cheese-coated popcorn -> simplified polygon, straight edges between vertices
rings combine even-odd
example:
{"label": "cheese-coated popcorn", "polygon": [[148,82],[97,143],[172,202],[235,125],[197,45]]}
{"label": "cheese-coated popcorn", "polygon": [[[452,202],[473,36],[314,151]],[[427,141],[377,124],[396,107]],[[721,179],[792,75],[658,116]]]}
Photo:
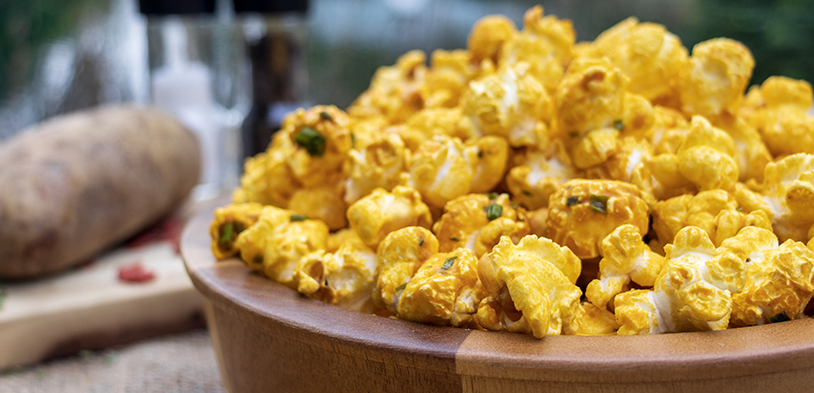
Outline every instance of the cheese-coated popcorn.
{"label": "cheese-coated popcorn", "polygon": [[754,60],[749,50],[740,42],[725,38],[717,38],[702,42],[694,46],[690,60],[681,66],[679,81],[679,90],[683,112],[694,115],[701,115],[712,118],[718,116],[724,111],[735,112],[740,103],[755,64]]}
{"label": "cheese-coated popcorn", "polygon": [[232,193],[232,204],[216,210],[210,229],[212,253],[219,259],[239,254],[249,268],[312,298],[351,310],[438,325],[529,334],[622,335],[712,330],[772,323],[803,317],[814,290],[814,120],[809,113],[814,97],[809,82],[772,76],[743,95],[755,64],[750,51],[737,41],[720,37],[696,44],[690,57],[678,37],[661,25],[626,18],[591,41],[578,43],[571,21],[544,14],[540,5],[524,13],[522,31],[506,16],[485,16],[471,29],[466,49],[435,49],[429,65],[424,51],[405,52],[393,65],[378,68],[368,87],[345,111],[323,104],[288,114],[265,152],[246,160],[239,187]]}
{"label": "cheese-coated popcorn", "polygon": [[449,325],[463,327],[477,327],[475,316],[478,304],[487,293],[478,276],[478,261],[470,250],[461,248],[451,252],[435,254],[425,261],[406,285],[397,308],[398,318],[437,325]]}
{"label": "cheese-coated popcorn", "polygon": [[375,283],[375,273],[377,266],[376,252],[365,245],[351,242],[341,245],[335,253],[327,253],[323,250],[318,250],[301,258],[295,268],[297,285],[297,290],[304,295],[350,310],[362,312],[372,312],[375,308],[371,299],[372,288]]}
{"label": "cheese-coated popcorn", "polygon": [[529,9],[524,15],[524,29],[505,43],[500,53],[499,65],[515,64],[521,61],[528,62],[531,67],[529,71],[547,90],[553,92],[563,75],[565,67],[570,61],[573,56],[573,48],[576,37],[572,24],[569,20],[561,20],[551,15],[543,17],[543,8],[538,5]]}
{"label": "cheese-coated popcorn", "polygon": [[649,222],[648,205],[641,191],[632,185],[618,181],[574,179],[569,181],[556,193],[551,196],[547,223],[548,227],[548,237],[561,245],[569,247],[578,257],[585,259],[599,257],[602,240],[620,225],[633,224],[640,233],[646,233]]}
{"label": "cheese-coated popcorn", "polygon": [[[530,232],[528,226],[524,219],[524,214],[520,214],[511,204],[507,194],[494,195],[474,194],[469,194],[457,198],[447,203],[441,216],[433,225],[433,231],[438,238],[441,252],[448,252],[458,248],[466,248],[476,253],[477,258],[491,250],[491,246],[497,243],[502,235],[514,237],[518,240]],[[503,217],[509,221],[499,220]]]}
{"label": "cheese-coated popcorn", "polygon": [[537,209],[548,206],[550,196],[559,189],[562,184],[578,175],[578,171],[572,166],[570,157],[567,153],[563,144],[558,140],[554,140],[547,149],[542,150],[534,148],[529,148],[515,157],[518,162],[509,172],[506,176],[506,184],[514,201],[528,209]]}
{"label": "cheese-coated popcorn", "polygon": [[462,98],[463,115],[470,117],[476,135],[493,135],[505,138],[512,147],[531,146],[540,146],[547,139],[548,131],[545,121],[552,117],[552,103],[551,98],[541,84],[529,72],[529,63],[521,62],[516,64],[500,67],[496,72],[471,81]]}
{"label": "cheese-coated popcorn", "polygon": [[517,28],[510,19],[502,15],[491,15],[482,18],[475,23],[468,37],[467,47],[471,54],[474,61],[480,61],[488,59],[497,64],[497,57],[506,41],[510,40],[517,32]]}
{"label": "cheese-coated popcorn", "polygon": [[748,326],[800,318],[814,291],[814,271],[814,253],[802,243],[788,240],[780,246],[776,237],[771,231],[757,228],[745,228],[736,236],[725,241],[719,249],[719,254],[728,253],[734,258],[745,261],[746,268],[746,280],[742,290],[732,296],[733,308],[730,324],[734,326]]}
{"label": "cheese-coated popcorn", "polygon": [[680,39],[666,30],[664,26],[652,23],[639,23],[636,18],[630,17],[607,30],[598,36],[591,46],[592,52],[585,55],[596,57],[606,57],[623,72],[630,82],[628,87],[629,91],[640,94],[650,100],[655,100],[672,94],[678,82],[679,70],[688,60],[687,51],[681,43]]}
{"label": "cheese-coated popcorn", "polygon": [[[244,165],[244,172],[240,180],[240,186],[235,191],[232,198],[234,203],[256,202],[265,205],[273,205],[282,208],[286,208],[294,192],[303,186],[296,179],[287,162],[286,157],[287,152],[283,149],[275,148],[276,143],[272,143],[272,147],[267,151],[247,159]],[[280,140],[286,136],[281,133],[277,133],[274,139]]]}
{"label": "cheese-coated popcorn", "polygon": [[350,225],[356,232],[365,244],[374,248],[392,231],[409,226],[431,227],[432,219],[428,206],[424,204],[418,192],[410,187],[396,186],[390,193],[380,188],[351,205],[347,211],[347,217]]}
{"label": "cheese-coated popcorn", "polygon": [[467,85],[480,71],[477,67],[472,64],[472,56],[467,50],[460,50],[447,51],[442,50],[435,50],[431,56],[431,66],[427,73],[423,84],[419,89],[425,108],[442,107],[457,107],[461,92]]}
{"label": "cheese-coated popcorn", "polygon": [[586,302],[581,304],[574,319],[568,328],[568,331],[564,331],[564,334],[589,335],[606,335],[615,334],[619,326],[615,319],[615,315],[603,307],[597,307],[590,303]]}
{"label": "cheese-coated popcorn", "polygon": [[553,127],[558,135],[573,139],[580,137],[589,131],[605,127],[613,127],[615,121],[622,119],[624,107],[625,89],[627,82],[620,70],[613,66],[605,59],[590,59],[578,58],[573,60],[556,91],[554,99],[555,113]]}
{"label": "cheese-coated popcorn", "polygon": [[283,120],[280,133],[288,137],[279,139],[280,147],[285,153],[288,164],[296,180],[305,186],[313,186],[323,184],[341,170],[341,166],[346,154],[351,147],[352,143],[349,127],[349,119],[345,113],[333,106],[316,106],[306,110],[300,109],[290,114]]}
{"label": "cheese-coated popcorn", "polygon": [[509,159],[510,149],[508,143],[502,138],[494,136],[487,136],[471,140],[466,143],[464,149],[464,156],[469,163],[473,173],[472,182],[470,186],[469,191],[473,193],[481,193],[490,191],[496,187],[506,172]]}
{"label": "cheese-coated popcorn", "polygon": [[377,281],[372,293],[372,300],[377,307],[389,310],[393,315],[397,314],[400,300],[408,282],[427,259],[439,252],[439,243],[434,234],[424,227],[411,226],[393,231],[380,243],[377,251],[378,269],[376,273]]}
{"label": "cheese-coated popcorn", "polygon": [[574,284],[581,268],[579,259],[567,248],[558,246],[547,239],[531,235],[524,237],[517,246],[507,237],[502,238],[500,242],[492,251],[481,258],[478,267],[480,278],[489,295],[481,301],[477,314],[480,325],[489,330],[503,330],[531,334],[540,339],[547,334],[557,335],[569,329],[580,305],[581,290]]}
{"label": "cheese-coated popcorn", "polygon": [[459,139],[438,135],[432,139],[425,142],[415,151],[408,164],[409,176],[408,184],[418,190],[426,203],[437,208],[443,207],[445,203],[457,197],[469,193],[474,175],[472,167],[464,152],[464,145]]}
{"label": "cheese-coated popcorn", "polygon": [[598,307],[604,308],[609,301],[619,293],[626,291],[630,280],[643,287],[650,287],[654,285],[657,276],[661,271],[665,261],[664,257],[652,251],[644,242],[641,235],[635,226],[627,224],[617,228],[602,241],[602,253],[603,257],[599,265],[599,278],[590,282],[586,289],[586,296],[589,301]]}
{"label": "cheese-coated popcorn", "polygon": [[662,242],[671,243],[678,232],[685,227],[690,226],[698,227],[705,231],[716,246],[720,246],[724,240],[734,236],[744,227],[753,226],[772,230],[771,223],[766,213],[761,210],[749,210],[739,205],[734,195],[722,190],[710,190],[701,192],[694,196],[688,194],[657,202],[652,206],[653,228]]}
{"label": "cheese-coated popcorn", "polygon": [[362,197],[369,194],[374,188],[383,188],[389,191],[399,183],[401,173],[406,170],[405,161],[407,152],[404,143],[398,135],[390,133],[381,133],[373,141],[363,148],[358,149],[351,149],[348,153],[348,158],[345,163],[345,171],[348,177],[344,182],[344,203],[352,204]]}
{"label": "cheese-coated popcorn", "polygon": [[213,253],[216,258],[221,259],[227,258],[238,253],[239,249],[235,245],[235,241],[243,231],[255,224],[258,220],[264,208],[262,204],[254,202],[249,203],[234,203],[225,207],[217,208],[214,213],[214,219],[210,225],[210,235],[212,239],[211,248]]}
{"label": "cheese-coated popcorn", "polygon": [[783,241],[790,239],[798,241],[807,241],[809,228],[814,224],[814,184],[814,155],[799,153],[767,165],[765,169],[763,191],[765,204],[762,208],[766,210],[770,217],[776,235]]}
{"label": "cheese-coated popcorn", "polygon": [[383,117],[391,124],[402,123],[417,111],[423,108],[423,102],[419,90],[424,80],[427,69],[426,64],[426,53],[414,49],[398,58],[395,65],[386,67],[380,67],[373,76],[370,87],[357,98],[348,109],[348,114],[355,118]]}

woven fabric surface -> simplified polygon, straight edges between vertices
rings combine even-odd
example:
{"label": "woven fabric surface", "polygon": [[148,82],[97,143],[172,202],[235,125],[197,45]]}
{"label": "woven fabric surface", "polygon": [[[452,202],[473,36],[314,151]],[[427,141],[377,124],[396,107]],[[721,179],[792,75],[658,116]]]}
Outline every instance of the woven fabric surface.
{"label": "woven fabric surface", "polygon": [[7,370],[0,377],[0,393],[13,392],[17,393],[32,392],[96,392],[103,393],[136,392],[226,392],[223,386],[216,358],[208,333],[203,329],[190,332],[148,340],[127,347],[97,352],[82,352],[77,356],[60,359],[27,368]]}

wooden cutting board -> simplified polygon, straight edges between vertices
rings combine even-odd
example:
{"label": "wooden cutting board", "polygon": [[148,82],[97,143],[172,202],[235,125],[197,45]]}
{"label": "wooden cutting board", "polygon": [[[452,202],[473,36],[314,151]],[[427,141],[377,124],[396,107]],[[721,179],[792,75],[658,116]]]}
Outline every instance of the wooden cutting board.
{"label": "wooden cutting board", "polygon": [[[204,326],[202,298],[192,285],[177,249],[177,239],[166,239],[167,221],[123,246],[114,250],[83,266],[59,275],[31,282],[13,283],[0,283],[0,353],[0,370],[15,366],[27,365],[51,358],[75,353],[81,350],[95,350],[128,343],[155,336],[183,331]],[[145,272],[151,273],[155,278],[139,283],[120,279],[120,270],[140,264]],[[181,222],[172,218],[172,228],[180,228]]]}

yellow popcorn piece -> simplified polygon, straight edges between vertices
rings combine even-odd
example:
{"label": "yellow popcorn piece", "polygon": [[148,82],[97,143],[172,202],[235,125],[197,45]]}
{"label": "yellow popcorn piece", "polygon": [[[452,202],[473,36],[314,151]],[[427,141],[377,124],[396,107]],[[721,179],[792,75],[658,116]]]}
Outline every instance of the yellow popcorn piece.
{"label": "yellow popcorn piece", "polygon": [[599,265],[599,278],[590,282],[586,289],[586,298],[597,307],[604,308],[611,299],[618,294],[628,289],[628,284],[632,281],[643,287],[652,287],[665,262],[665,258],[654,252],[645,244],[639,231],[634,225],[626,224],[617,228],[602,241],[602,253],[603,257]]}
{"label": "yellow popcorn piece", "polygon": [[574,319],[569,326],[569,330],[563,332],[564,334],[587,335],[605,335],[616,334],[619,326],[615,319],[614,314],[604,308],[597,307],[590,303],[585,302],[581,304]]}
{"label": "yellow popcorn piece", "polygon": [[337,230],[347,226],[346,211],[347,206],[338,193],[336,184],[326,184],[326,185],[304,188],[297,190],[293,195],[288,207],[291,210],[296,213],[307,217],[321,220],[327,224],[330,230]]}
{"label": "yellow popcorn piece", "polygon": [[770,77],[759,87],[753,87],[747,97],[747,101],[741,109],[739,115],[744,118],[747,123],[758,130],[772,155],[776,156],[782,156],[800,153],[814,154],[814,118],[807,113],[812,104],[812,87],[808,82],[784,77]]}
{"label": "yellow popcorn piece", "polygon": [[367,246],[374,248],[391,232],[409,226],[415,226],[430,227],[432,219],[428,206],[422,202],[421,196],[416,190],[408,187],[396,186],[390,193],[380,188],[376,189],[370,194],[362,198],[350,206],[347,211],[347,217],[350,225]]}
{"label": "yellow popcorn piece", "polygon": [[423,102],[419,90],[424,80],[427,71],[426,62],[426,53],[414,49],[398,58],[395,65],[378,68],[371,81],[370,87],[355,100],[348,109],[348,113],[351,117],[360,118],[381,117],[391,124],[402,123],[417,111],[423,108]]}
{"label": "yellow popcorn piece", "polygon": [[407,152],[404,143],[398,135],[389,133],[381,133],[362,149],[351,149],[348,153],[345,165],[346,178],[344,182],[344,203],[352,204],[364,196],[370,194],[375,188],[382,188],[389,191],[399,184],[401,173],[406,170],[405,160]]}
{"label": "yellow popcorn piece", "polygon": [[518,241],[530,232],[523,212],[519,212],[512,206],[507,194],[492,194],[488,195],[480,194],[469,194],[458,198],[447,203],[441,216],[433,225],[432,230],[438,238],[441,252],[449,252],[459,248],[465,248],[473,252],[478,257],[491,250],[494,245],[498,243],[503,235]]}
{"label": "yellow popcorn piece", "polygon": [[407,284],[398,304],[397,312],[400,319],[439,325],[449,325],[461,327],[477,327],[475,316],[478,304],[487,293],[478,276],[478,262],[471,250],[460,248],[451,252],[435,254],[425,261]]}
{"label": "yellow popcorn piece", "polygon": [[255,202],[248,203],[234,203],[224,207],[216,208],[214,214],[214,219],[210,225],[210,235],[212,239],[211,248],[214,255],[217,259],[224,259],[229,257],[238,253],[239,249],[235,246],[235,242],[241,233],[253,225],[257,222],[263,209],[263,205]]}
{"label": "yellow popcorn piece", "polygon": [[600,256],[600,248],[602,240],[619,226],[626,224],[633,224],[640,233],[646,233],[649,222],[648,205],[642,192],[636,187],[627,183],[605,180],[589,180],[576,179],[566,182],[560,190],[551,196],[547,222],[548,236],[558,244],[569,247],[579,258],[588,259]]}
{"label": "yellow popcorn piece", "polygon": [[441,208],[449,201],[457,197],[469,193],[474,175],[472,166],[464,153],[464,146],[459,139],[438,135],[423,143],[413,155],[408,163],[409,177],[408,184],[418,190],[426,203],[437,208]]}
{"label": "yellow popcorn piece", "polygon": [[622,21],[600,34],[590,46],[585,56],[608,58],[613,64],[621,70],[630,82],[627,90],[642,95],[651,101],[662,99],[674,94],[682,65],[688,61],[688,55],[679,38],[668,32],[664,26],[652,23],[641,23],[633,16]]}
{"label": "yellow popcorn piece", "polygon": [[725,38],[717,38],[702,42],[694,46],[690,60],[681,66],[678,86],[683,112],[693,115],[701,115],[712,119],[726,111],[734,113],[741,101],[755,64],[754,60],[749,50],[740,42]]}
{"label": "yellow popcorn piece", "polygon": [[624,112],[625,89],[627,82],[619,69],[615,67],[606,59],[577,58],[572,61],[565,75],[557,88],[554,98],[555,113],[552,127],[557,135],[576,140],[588,132],[596,129],[613,127],[615,121],[622,119]]}
{"label": "yellow popcorn piece", "polygon": [[732,139],[736,146],[736,149],[734,157],[738,166],[739,177],[738,180],[745,183],[751,179],[762,183],[765,166],[772,161],[772,157],[767,146],[763,141],[759,132],[740,117],[725,116],[721,116],[718,121],[717,126],[726,132]]}
{"label": "yellow popcorn piece", "polygon": [[426,75],[424,82],[419,90],[425,108],[432,108],[441,107],[452,108],[458,105],[461,93],[468,83],[481,72],[473,63],[473,57],[467,50],[455,50],[451,51],[435,50],[431,56],[431,66]]}
{"label": "yellow popcorn piece", "polygon": [[234,191],[232,201],[236,203],[256,202],[265,205],[272,205],[283,208],[287,208],[294,192],[302,187],[288,165],[286,157],[291,152],[280,146],[284,134],[278,132],[268,150],[253,157],[248,158],[244,164],[244,172],[240,180],[240,186]]}
{"label": "yellow popcorn piece", "polygon": [[529,71],[548,91],[553,92],[562,78],[565,68],[573,57],[573,48],[576,37],[572,24],[570,20],[561,20],[551,15],[543,16],[543,7],[535,6],[526,11],[524,15],[524,29],[518,34],[513,35],[511,39],[506,41],[501,49],[497,64],[501,66],[516,64],[523,61],[530,65]]}
{"label": "yellow popcorn piece", "polygon": [[529,63],[522,62],[501,67],[496,72],[471,81],[463,95],[461,104],[464,115],[470,118],[475,135],[490,135],[499,136],[506,139],[512,147],[531,146],[539,146],[547,140],[548,128],[545,122],[552,117],[552,100],[541,84],[529,72]]}
{"label": "yellow popcorn piece", "polygon": [[814,155],[799,153],[767,165],[765,169],[763,189],[763,203],[761,207],[770,216],[775,234],[783,241],[790,239],[798,241],[807,241],[809,228],[814,224],[814,174]]}
{"label": "yellow popcorn piece", "polygon": [[514,201],[528,209],[537,209],[548,206],[550,196],[558,190],[563,183],[578,176],[579,172],[572,166],[571,160],[562,143],[558,140],[553,140],[547,149],[542,150],[530,148],[521,153],[515,155],[514,159],[518,161],[517,165],[510,169],[506,177],[506,184]]}
{"label": "yellow popcorn piece", "polygon": [[720,246],[724,240],[734,236],[744,227],[753,226],[772,230],[771,222],[765,212],[761,210],[749,210],[739,205],[734,195],[722,190],[710,190],[701,192],[694,196],[688,194],[657,202],[652,206],[653,228],[662,242],[670,244],[680,230],[689,226],[697,227],[705,231],[716,246]]}
{"label": "yellow popcorn piece", "polygon": [[478,308],[477,317],[481,326],[489,330],[504,330],[534,335],[538,339],[548,334],[557,335],[569,330],[580,306],[581,291],[574,283],[581,269],[581,262],[568,248],[558,246],[547,239],[531,235],[524,237],[517,246],[507,237],[502,238],[499,244],[489,253],[483,256],[477,266],[481,281],[488,292],[488,296],[482,300]]}
{"label": "yellow popcorn piece", "polygon": [[659,314],[656,305],[655,291],[650,289],[644,290],[638,290],[634,289],[619,294],[614,298],[615,314],[616,321],[619,326],[617,333],[619,335],[632,335],[655,334],[662,333],[663,331],[659,322]]}
{"label": "yellow popcorn piece", "polygon": [[426,108],[419,111],[408,119],[403,127],[395,127],[386,131],[393,132],[402,137],[408,149],[415,151],[424,143],[437,135],[445,135],[458,138],[462,141],[466,141],[477,137],[468,118],[463,115],[463,110],[459,107],[454,108]]}
{"label": "yellow popcorn piece", "polygon": [[377,307],[389,310],[393,315],[397,314],[400,300],[408,283],[425,261],[438,252],[439,248],[439,242],[433,233],[422,227],[412,226],[393,231],[380,243],[377,251],[378,269],[375,273],[377,281],[372,293],[372,301]]}
{"label": "yellow popcorn piece", "polygon": [[478,20],[473,27],[468,37],[467,43],[467,47],[471,54],[474,61],[490,60],[494,63],[497,63],[497,55],[501,52],[503,45],[517,33],[517,29],[513,22],[508,18],[502,15],[489,15]]}
{"label": "yellow popcorn piece", "polygon": [[648,139],[653,146],[655,154],[675,154],[689,131],[689,122],[683,113],[674,109],[656,105],[653,107],[654,119],[654,123],[647,132]]}
{"label": "yellow popcorn piece", "polygon": [[279,132],[285,136],[274,140],[280,144],[271,148],[280,148],[286,155],[286,160],[296,180],[307,187],[321,185],[333,178],[340,172],[345,156],[352,144],[351,135],[348,127],[349,119],[345,113],[333,106],[316,106],[306,110],[301,108],[287,116],[283,121]]}
{"label": "yellow popcorn piece", "polygon": [[300,259],[295,268],[296,280],[298,284],[297,289],[300,293],[318,300],[350,310],[369,313],[375,310],[371,297],[372,289],[376,281],[375,273],[377,269],[377,261],[376,252],[365,245],[351,241],[341,245],[335,253],[327,253],[323,250],[318,250],[306,255]]}
{"label": "yellow popcorn piece", "polygon": [[473,193],[481,193],[490,191],[496,187],[504,177],[507,170],[507,164],[510,152],[510,148],[507,142],[502,138],[494,136],[487,136],[469,141],[465,144],[464,151],[464,156],[469,163],[473,173],[472,182],[470,186],[469,191]]}

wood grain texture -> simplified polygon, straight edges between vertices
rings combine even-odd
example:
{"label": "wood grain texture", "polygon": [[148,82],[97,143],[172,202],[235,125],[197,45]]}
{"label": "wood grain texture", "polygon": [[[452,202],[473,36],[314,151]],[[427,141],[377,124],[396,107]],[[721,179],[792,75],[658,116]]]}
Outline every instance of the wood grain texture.
{"label": "wood grain texture", "polygon": [[771,325],[722,331],[629,337],[605,336],[600,337],[550,336],[538,341],[531,336],[437,327],[351,312],[301,296],[293,290],[252,273],[237,258],[217,262],[210,252],[208,228],[212,215],[212,208],[193,218],[182,236],[182,253],[194,285],[210,301],[208,320],[226,385],[231,392],[473,392],[674,392],[691,391],[716,393],[761,391],[808,392],[814,384],[814,320],[806,319]]}

